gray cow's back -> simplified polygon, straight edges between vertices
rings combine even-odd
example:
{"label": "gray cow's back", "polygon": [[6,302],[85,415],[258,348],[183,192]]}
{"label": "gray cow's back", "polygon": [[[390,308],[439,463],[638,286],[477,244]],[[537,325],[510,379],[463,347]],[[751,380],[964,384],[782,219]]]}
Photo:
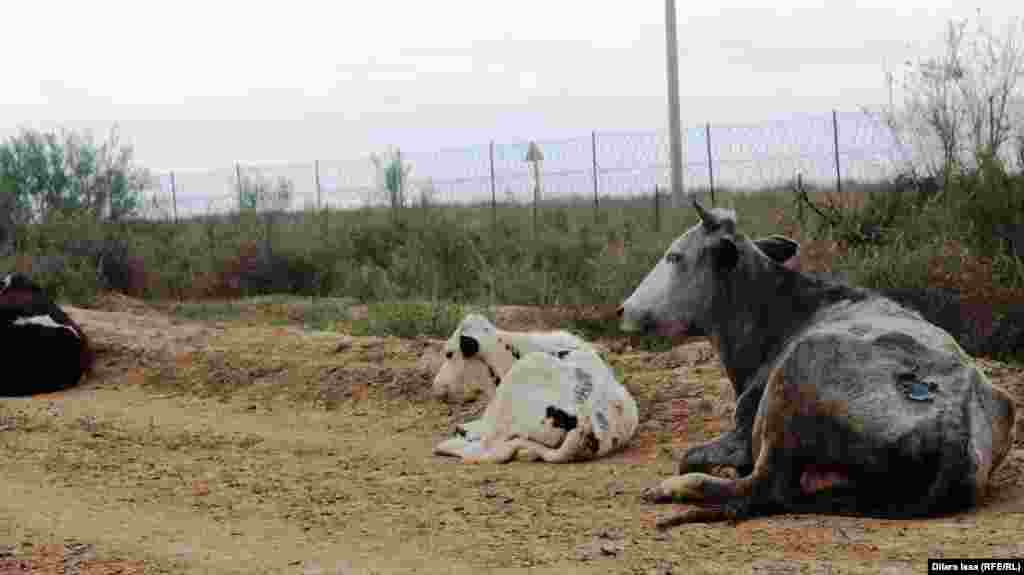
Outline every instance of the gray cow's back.
{"label": "gray cow's back", "polygon": [[965,401],[971,397],[975,368],[972,361],[949,334],[889,300],[878,298],[850,304],[839,304],[832,307],[790,344],[784,367],[787,377],[813,383],[821,400],[835,403],[838,417],[844,418],[851,428],[878,439],[887,438],[894,440],[938,418],[960,419]]}
{"label": "gray cow's back", "polygon": [[[993,387],[948,333],[888,299],[876,298],[853,303],[842,302],[824,310],[789,344],[772,371],[779,372],[787,383],[797,383],[791,400],[809,402],[799,413],[812,415],[794,427],[802,441],[793,456],[844,464],[861,473],[863,480],[891,491],[893,497],[922,507],[974,496],[979,467],[990,468],[993,457],[993,421],[1013,406],[995,405]],[[768,415],[767,401],[760,401],[758,416]]]}

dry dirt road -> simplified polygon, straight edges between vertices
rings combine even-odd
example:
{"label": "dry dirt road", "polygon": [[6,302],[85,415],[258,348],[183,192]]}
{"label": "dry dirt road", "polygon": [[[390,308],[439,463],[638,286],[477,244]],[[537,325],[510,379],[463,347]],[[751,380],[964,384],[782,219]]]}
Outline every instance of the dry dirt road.
{"label": "dry dirt road", "polygon": [[[642,428],[626,452],[602,461],[559,466],[528,462],[474,466],[431,455],[431,447],[480,406],[449,407],[428,398],[427,389],[438,359],[439,341],[356,337],[289,326],[287,307],[254,309],[234,320],[216,323],[177,320],[138,302],[115,298],[103,310],[68,309],[92,336],[100,353],[96,373],[80,387],[58,395],[0,401],[0,574],[269,573],[322,574],[393,573],[568,574],[579,573],[926,573],[926,557],[1022,557],[1024,549],[1024,428],[987,501],[974,511],[940,519],[908,521],[785,515],[732,524],[685,526],[661,534],[654,529],[655,518],[673,508],[640,503],[640,490],[673,471],[673,451],[718,434],[730,425],[732,393],[707,342],[691,343],[663,353],[638,352],[619,342],[599,342],[641,405]],[[984,361],[993,380],[1024,401],[1022,370]],[[499,312],[499,324],[509,328],[537,327],[528,316],[511,309]]]}

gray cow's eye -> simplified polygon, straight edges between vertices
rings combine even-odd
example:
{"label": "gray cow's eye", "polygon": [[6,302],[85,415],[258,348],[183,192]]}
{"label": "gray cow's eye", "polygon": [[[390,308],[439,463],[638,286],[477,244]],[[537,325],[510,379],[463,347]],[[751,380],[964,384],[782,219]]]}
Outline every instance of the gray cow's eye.
{"label": "gray cow's eye", "polygon": [[453,356],[453,351],[447,351],[445,355],[445,356],[447,359],[451,359]]}
{"label": "gray cow's eye", "polygon": [[678,253],[668,253],[665,257],[665,259],[668,263],[676,265],[682,263],[683,259],[682,255]]}

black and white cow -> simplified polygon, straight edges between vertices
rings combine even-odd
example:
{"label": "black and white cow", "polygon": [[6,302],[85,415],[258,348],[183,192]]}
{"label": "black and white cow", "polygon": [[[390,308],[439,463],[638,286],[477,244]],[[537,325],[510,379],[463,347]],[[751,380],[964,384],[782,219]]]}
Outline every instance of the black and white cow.
{"label": "black and white cow", "polygon": [[[708,333],[734,386],[737,402],[734,429],[706,444],[689,449],[676,475],[643,492],[646,501],[701,500],[705,505],[672,518],[661,525],[718,520],[789,511],[900,517],[926,516],[963,509],[975,504],[1013,444],[1014,404],[1006,392],[993,386],[950,334],[877,292],[809,277],[781,265],[797,253],[797,243],[779,236],[752,241],[737,231],[735,211],[719,209],[707,210],[693,201],[701,221],[673,242],[663,257],[619,309],[623,330],[636,332],[655,328],[683,334],[695,326]],[[715,465],[735,467],[739,478],[731,480],[705,474]]]}
{"label": "black and white cow", "polygon": [[35,284],[24,274],[12,273],[0,280],[0,350],[6,375],[0,381],[0,396],[22,396],[57,391],[77,385],[84,374],[92,368],[93,353],[83,330]]}
{"label": "black and white cow", "polygon": [[617,379],[613,371],[587,342],[565,331],[539,332],[516,332],[500,330],[480,314],[468,314],[453,333],[443,351],[445,359],[434,381],[434,396],[440,399],[465,398],[469,390],[479,390],[486,395],[488,403],[482,417],[459,426],[456,435],[435,446],[434,454],[458,457],[469,463],[505,463],[519,457],[553,463],[567,463],[598,458],[626,447],[638,426],[638,410],[634,398]]}
{"label": "black and white cow", "polygon": [[534,352],[542,352],[557,356],[576,350],[595,351],[589,343],[577,336],[564,330],[548,331],[511,331],[499,329],[480,313],[469,313],[463,318],[446,343],[443,350],[443,362],[432,383],[431,393],[435,398],[450,401],[470,401],[482,396],[489,400],[493,398],[504,377],[514,363],[527,354]]}

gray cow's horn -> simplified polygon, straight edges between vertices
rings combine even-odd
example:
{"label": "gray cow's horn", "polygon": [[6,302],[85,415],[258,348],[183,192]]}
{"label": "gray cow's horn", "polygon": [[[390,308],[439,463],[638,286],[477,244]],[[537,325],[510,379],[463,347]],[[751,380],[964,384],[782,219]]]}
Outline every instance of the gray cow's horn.
{"label": "gray cow's horn", "polygon": [[691,196],[693,204],[704,226],[709,229],[713,229],[717,227],[719,223],[716,217],[705,209],[698,201],[695,196]]}

